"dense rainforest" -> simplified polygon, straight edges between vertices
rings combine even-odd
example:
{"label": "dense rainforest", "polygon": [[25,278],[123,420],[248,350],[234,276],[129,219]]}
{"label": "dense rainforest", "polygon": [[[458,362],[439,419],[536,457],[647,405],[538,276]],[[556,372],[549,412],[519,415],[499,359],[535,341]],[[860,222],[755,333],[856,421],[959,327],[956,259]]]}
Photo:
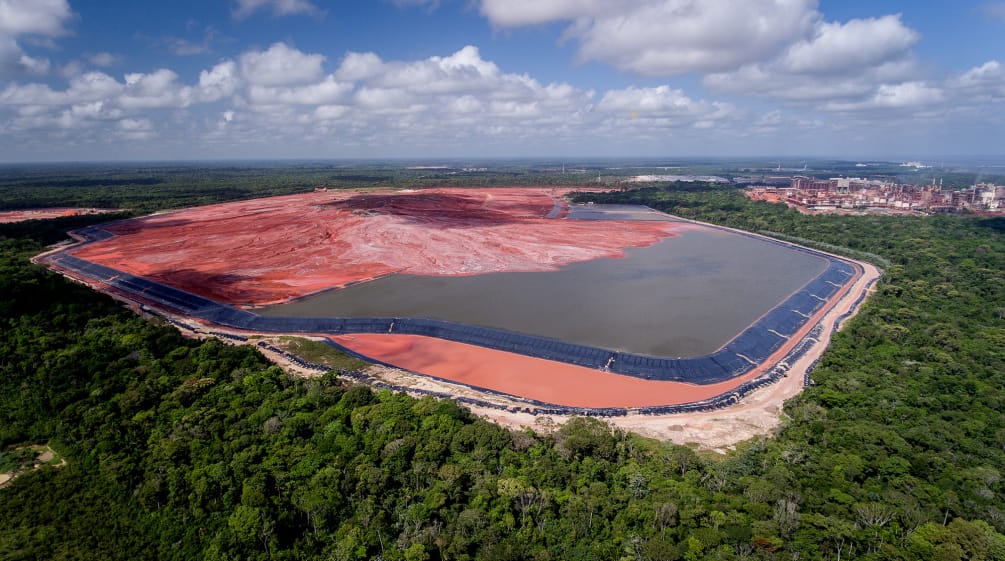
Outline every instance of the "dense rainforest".
{"label": "dense rainforest", "polygon": [[[749,201],[733,188],[676,184],[621,193],[581,195],[597,202],[639,202],[682,216],[758,231],[768,231],[875,255],[885,262],[885,276],[862,311],[839,333],[812,375],[813,385],[786,405],[784,427],[772,438],[755,439],[723,457],[616,431],[593,419],[576,419],[550,435],[513,432],[478,419],[452,402],[420,399],[345,384],[335,376],[307,380],[288,376],[251,348],[184,339],[175,329],[136,317],[114,301],[30,264],[28,258],[62,237],[63,230],[108,219],[90,216],[0,226],[0,453],[28,444],[49,444],[68,460],[67,467],[39,469],[0,489],[0,559],[321,559],[448,560],[481,559],[597,560],[866,559],[936,560],[1005,559],[1005,220],[1001,218],[804,216],[783,207]],[[157,185],[126,189],[128,203],[103,206],[157,208]],[[210,196],[244,196],[239,188]]]}

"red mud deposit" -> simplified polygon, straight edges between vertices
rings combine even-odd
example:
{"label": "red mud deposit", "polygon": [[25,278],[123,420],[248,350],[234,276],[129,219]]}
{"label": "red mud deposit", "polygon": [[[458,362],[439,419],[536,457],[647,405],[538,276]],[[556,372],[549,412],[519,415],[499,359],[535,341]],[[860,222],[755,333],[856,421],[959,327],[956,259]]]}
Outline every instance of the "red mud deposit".
{"label": "red mud deposit", "polygon": [[244,201],[194,208],[115,223],[105,227],[117,237],[88,245],[72,252],[79,257],[223,302],[256,306],[279,303],[324,290],[393,273],[451,276],[523,271],[550,271],[571,263],[606,257],[621,257],[625,249],[652,245],[688,225],[668,222],[564,220],[567,209],[556,190],[540,188],[477,189],[437,189],[416,191],[324,192]]}
{"label": "red mud deposit", "polygon": [[77,208],[55,207],[51,208],[32,209],[13,211],[8,211],[0,212],[0,224],[5,223],[13,223],[31,220],[38,220],[74,216],[88,214],[101,214],[105,213],[118,212],[118,209]]}
{"label": "red mud deposit", "polygon": [[421,336],[356,334],[330,337],[335,343],[366,356],[412,371],[467,385],[552,404],[574,407],[635,407],[658,406],[694,402],[726,393],[759,373],[754,373],[716,384],[703,386],[676,382],[647,380],[471,345]]}

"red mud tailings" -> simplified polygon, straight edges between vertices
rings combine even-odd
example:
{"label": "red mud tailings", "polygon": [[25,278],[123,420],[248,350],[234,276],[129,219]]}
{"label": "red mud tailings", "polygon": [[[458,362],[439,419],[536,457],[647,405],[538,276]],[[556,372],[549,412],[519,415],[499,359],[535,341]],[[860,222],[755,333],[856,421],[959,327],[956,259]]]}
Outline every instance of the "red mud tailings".
{"label": "red mud tailings", "polygon": [[460,343],[418,336],[357,334],[329,337],[336,343],[361,354],[405,369],[468,385],[556,405],[590,408],[659,406],[694,402],[720,395],[757,376],[759,371],[725,382],[704,386],[675,382],[647,380]]}
{"label": "red mud tailings", "polygon": [[555,209],[555,198],[547,188],[477,190],[447,189],[361,193],[316,193],[254,200],[201,207],[119,223],[108,228],[118,237],[75,250],[76,256],[214,299],[235,304],[265,305],[301,297],[318,291],[397,272],[450,276],[522,271],[550,271],[571,263],[606,257],[621,257],[627,248],[645,247],[671,236],[680,223],[561,220],[544,218]]}

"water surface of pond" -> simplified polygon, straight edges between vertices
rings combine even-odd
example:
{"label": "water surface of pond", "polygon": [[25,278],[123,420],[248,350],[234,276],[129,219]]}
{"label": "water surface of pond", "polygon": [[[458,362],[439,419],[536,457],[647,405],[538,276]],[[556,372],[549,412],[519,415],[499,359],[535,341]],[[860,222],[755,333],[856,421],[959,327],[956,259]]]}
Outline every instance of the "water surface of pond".
{"label": "water surface of pond", "polygon": [[430,318],[496,328],[632,353],[672,357],[695,356],[713,352],[827,268],[826,260],[779,245],[712,228],[702,227],[685,229],[675,236],[647,248],[627,250],[625,258],[608,258],[572,264],[554,272],[504,273],[463,277],[418,276],[402,274],[315,295],[293,303],[257,310],[261,315],[307,317],[397,317]]}

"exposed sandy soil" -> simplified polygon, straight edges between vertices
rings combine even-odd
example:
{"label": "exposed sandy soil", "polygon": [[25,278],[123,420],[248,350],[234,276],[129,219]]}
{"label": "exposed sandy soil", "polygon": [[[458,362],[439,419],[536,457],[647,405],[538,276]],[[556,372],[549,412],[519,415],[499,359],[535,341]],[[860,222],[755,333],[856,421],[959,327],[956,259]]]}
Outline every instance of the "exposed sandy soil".
{"label": "exposed sandy soil", "polygon": [[65,467],[68,463],[64,457],[57,464],[47,464],[57,457],[54,450],[49,445],[31,445],[15,449],[18,450],[30,450],[36,453],[33,463],[24,466],[18,471],[0,473],[0,488],[2,488],[18,477],[35,470],[39,469],[45,465],[50,465],[53,467]]}
{"label": "exposed sandy soil", "polygon": [[33,220],[47,219],[88,214],[102,214],[106,213],[119,212],[119,209],[77,208],[61,207],[32,209],[13,211],[6,211],[0,212],[0,223],[12,223]]}
{"label": "exposed sandy soil", "polygon": [[302,297],[315,292],[398,272],[425,275],[463,275],[524,271],[549,271],[574,262],[624,255],[624,249],[651,245],[690,225],[670,222],[560,220],[568,208],[560,198],[563,192],[542,188],[511,188],[507,189],[440,189],[416,191],[326,192],[267,198],[194,208],[115,223],[106,228],[117,236],[71,251],[79,257],[231,304],[267,305]]}

